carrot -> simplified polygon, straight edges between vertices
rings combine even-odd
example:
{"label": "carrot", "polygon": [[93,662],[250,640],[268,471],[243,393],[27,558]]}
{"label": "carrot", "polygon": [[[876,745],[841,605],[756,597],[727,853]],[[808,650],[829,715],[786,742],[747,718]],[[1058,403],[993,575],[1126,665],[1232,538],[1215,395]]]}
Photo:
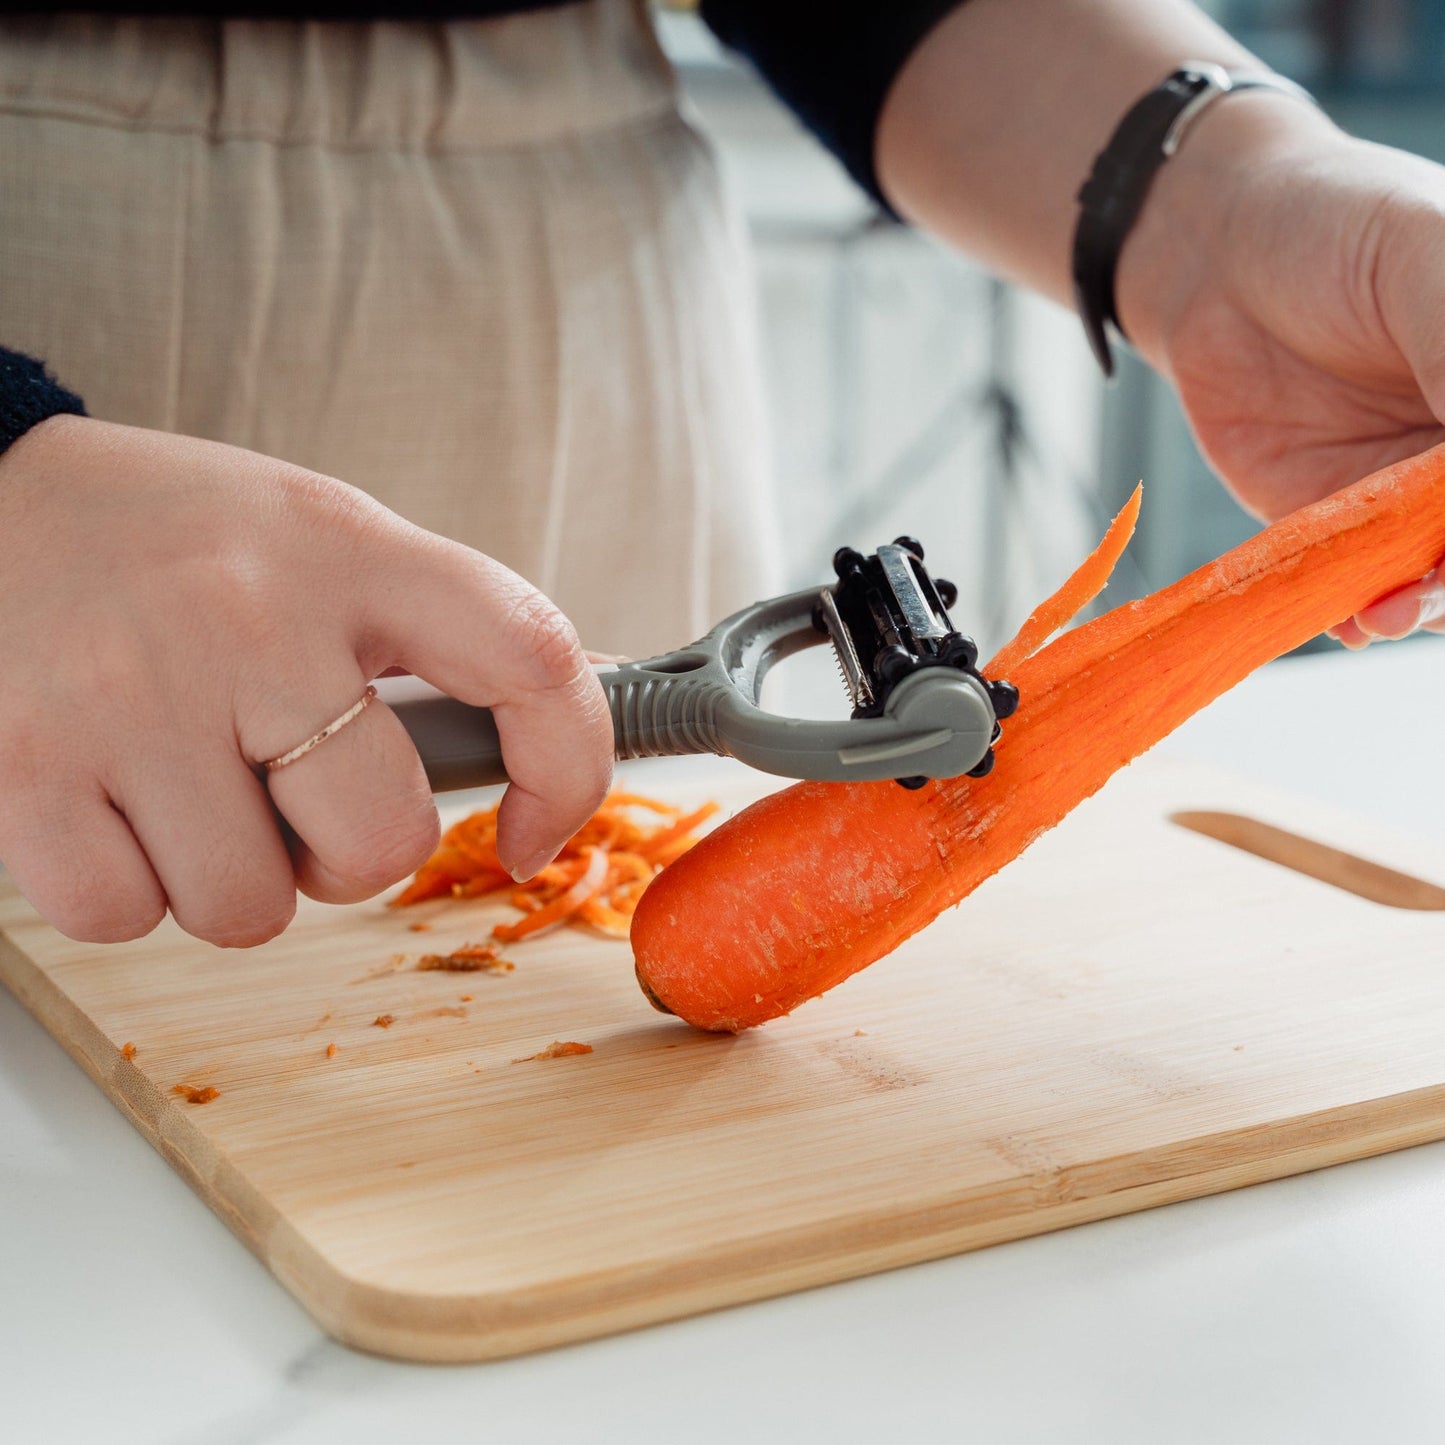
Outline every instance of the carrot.
{"label": "carrot", "polygon": [[653,1001],[703,1029],[737,1031],[786,1013],[883,956],[1022,852],[1118,770],[1259,666],[1429,571],[1445,553],[1445,446],[1388,468],[1283,520],[1167,589],[1086,623],[1010,669],[1022,700],[990,776],[934,782],[912,793],[886,783],[798,785],[764,799],[714,831],[649,887],[633,919],[632,936],[639,980]]}

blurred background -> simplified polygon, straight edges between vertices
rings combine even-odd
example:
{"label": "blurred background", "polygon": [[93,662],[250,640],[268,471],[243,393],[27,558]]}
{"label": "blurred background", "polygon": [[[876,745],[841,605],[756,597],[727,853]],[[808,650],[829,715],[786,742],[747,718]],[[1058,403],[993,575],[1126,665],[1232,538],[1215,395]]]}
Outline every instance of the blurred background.
{"label": "blurred background", "polygon": [[[661,33],[696,112],[718,146],[755,244],[763,351],[771,411],[771,449],[782,505],[791,586],[804,586],[824,576],[833,549],[844,542],[867,549],[904,531],[925,541],[934,570],[960,585],[955,623],[978,638],[986,654],[1079,559],[1140,477],[1148,494],[1139,537],[1108,595],[1111,603],[1166,584],[1243,538],[1256,527],[1212,478],[1168,389],[1129,356],[1116,383],[1105,388],[1073,314],[997,281],[965,260],[886,220],[746,67],[727,56],[693,15],[669,9],[660,15]],[[1445,0],[1205,0],[1203,6],[1271,65],[1305,85],[1350,131],[1445,161]]]}

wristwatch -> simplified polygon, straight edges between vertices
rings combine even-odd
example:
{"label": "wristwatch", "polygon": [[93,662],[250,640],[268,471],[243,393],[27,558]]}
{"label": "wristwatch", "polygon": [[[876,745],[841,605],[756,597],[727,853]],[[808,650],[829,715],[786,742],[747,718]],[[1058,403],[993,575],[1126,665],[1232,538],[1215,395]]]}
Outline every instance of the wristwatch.
{"label": "wristwatch", "polygon": [[1266,88],[1315,104],[1313,97],[1294,82],[1273,73],[1235,73],[1208,62],[1186,62],[1130,108],[1095,162],[1077,197],[1080,209],[1073,242],[1072,271],[1076,304],[1092,349],[1106,376],[1113,376],[1114,364],[1107,329],[1109,325],[1124,336],[1116,311],[1115,274],[1119,253],[1144,203],[1156,172],[1177,150],[1190,129],[1209,106],[1229,93]]}

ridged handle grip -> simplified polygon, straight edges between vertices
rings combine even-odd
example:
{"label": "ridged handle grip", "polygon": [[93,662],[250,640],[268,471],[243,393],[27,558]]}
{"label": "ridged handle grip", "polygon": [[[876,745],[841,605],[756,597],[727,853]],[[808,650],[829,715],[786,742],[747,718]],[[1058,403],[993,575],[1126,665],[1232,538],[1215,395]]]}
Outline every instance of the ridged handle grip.
{"label": "ridged handle grip", "polygon": [[718,730],[718,714],[731,692],[727,683],[700,680],[686,675],[629,674],[625,669],[603,677],[614,728],[616,757],[620,759],[728,752]]}

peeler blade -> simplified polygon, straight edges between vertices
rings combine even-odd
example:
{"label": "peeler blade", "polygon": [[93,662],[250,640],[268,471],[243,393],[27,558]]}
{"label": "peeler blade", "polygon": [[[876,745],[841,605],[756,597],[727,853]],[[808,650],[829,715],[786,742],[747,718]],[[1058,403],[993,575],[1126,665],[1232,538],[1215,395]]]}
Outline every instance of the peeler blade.
{"label": "peeler blade", "polygon": [[871,708],[874,702],[874,694],[854,644],[850,630],[840,613],[833,590],[825,587],[819,595],[819,611],[826,631],[832,643],[835,658],[853,706],[855,710]]}

